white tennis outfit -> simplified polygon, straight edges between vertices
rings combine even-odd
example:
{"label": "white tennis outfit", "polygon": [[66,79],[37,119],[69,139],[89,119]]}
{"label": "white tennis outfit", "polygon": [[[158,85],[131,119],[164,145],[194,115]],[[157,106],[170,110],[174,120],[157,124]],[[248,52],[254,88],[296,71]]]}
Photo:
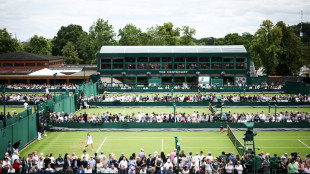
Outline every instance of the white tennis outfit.
{"label": "white tennis outfit", "polygon": [[93,144],[92,135],[88,135],[90,136],[87,136],[87,144]]}

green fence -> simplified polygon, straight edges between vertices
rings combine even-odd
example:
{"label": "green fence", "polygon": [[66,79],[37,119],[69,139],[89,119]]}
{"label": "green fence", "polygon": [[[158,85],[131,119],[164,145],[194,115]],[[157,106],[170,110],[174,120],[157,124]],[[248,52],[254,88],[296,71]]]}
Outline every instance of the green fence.
{"label": "green fence", "polygon": [[[168,106],[172,106],[174,102],[89,102],[88,104],[91,106],[102,106],[109,107],[107,106],[120,107],[128,107],[132,106],[139,107],[143,107]],[[268,102],[224,102],[223,108],[224,107],[236,106],[241,107],[268,107]],[[310,102],[270,102],[271,106],[274,106],[276,103],[278,107],[284,106],[282,107],[310,106]],[[208,101],[204,102],[175,102],[178,107],[204,107],[209,106],[209,102]],[[210,102],[213,106],[217,105],[219,103],[215,102]]]}
{"label": "green fence", "polygon": [[[218,122],[214,123],[206,122],[208,123],[99,123],[95,124],[87,123],[50,123],[48,127],[72,128],[81,128],[85,129],[92,128],[98,128],[119,129],[148,129],[169,128],[203,128],[217,128],[219,129],[221,125],[226,128],[228,123],[231,128],[246,128],[245,124],[241,123],[229,123],[224,122],[222,123]],[[308,128],[310,127],[310,123],[303,123],[255,123],[255,128]]]}
{"label": "green fence", "polygon": [[20,114],[15,117],[8,120],[6,128],[1,127],[3,128],[0,129],[1,133],[0,138],[1,147],[0,150],[0,154],[4,154],[6,152],[6,148],[8,144],[8,141],[11,141],[13,145],[16,142],[21,139],[22,141],[21,145],[18,147],[20,148],[24,147],[27,143],[31,141],[37,137],[37,113],[30,113],[32,112],[30,109],[28,110],[29,116],[27,115],[27,111],[24,112]]}
{"label": "green fence", "polygon": [[88,97],[90,97],[92,95],[97,95],[98,93],[97,81],[96,83],[94,83],[91,81],[88,83],[82,83],[84,84],[80,85],[79,90],[78,88],[79,93],[84,94]]}
{"label": "green fence", "polygon": [[285,82],[285,86],[284,88],[285,92],[290,94],[294,94],[309,95],[310,93],[310,85],[303,82]]}
{"label": "green fence", "polygon": [[67,97],[66,97],[62,100],[56,102],[53,109],[53,112],[67,112],[69,114],[74,113],[76,109],[75,101],[76,99],[76,95],[72,95]]}
{"label": "green fence", "polygon": [[[46,92],[45,89],[6,89],[6,93],[44,93]],[[62,93],[66,92],[66,89],[49,89],[49,93],[54,93],[54,91],[57,93]],[[69,92],[74,92],[74,89],[68,89]]]}
{"label": "green fence", "polygon": [[[236,92],[240,93],[244,92],[244,88],[245,90],[245,92],[252,92],[263,93],[267,92],[272,93],[279,93],[284,92],[284,90],[274,89],[253,89],[250,87],[246,87],[230,86],[232,87],[226,86],[222,86],[224,87],[218,87],[215,89],[204,89],[200,88],[184,89],[174,89],[174,92],[180,92],[184,93],[193,92],[198,92],[198,90],[201,92],[207,92],[214,93],[227,92],[225,93],[232,92]],[[141,93],[146,92],[150,93],[167,92],[171,92],[171,89],[158,89],[158,87],[151,87],[147,88],[141,87],[128,88],[114,87],[110,87],[106,89],[100,89],[99,92],[101,94],[105,92],[117,92],[121,93],[128,92]]]}

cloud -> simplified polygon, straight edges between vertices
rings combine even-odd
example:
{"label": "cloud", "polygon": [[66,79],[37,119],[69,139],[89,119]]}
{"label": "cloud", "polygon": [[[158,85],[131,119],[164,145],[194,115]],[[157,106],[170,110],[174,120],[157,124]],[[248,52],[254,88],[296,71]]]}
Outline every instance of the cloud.
{"label": "cloud", "polygon": [[310,12],[306,9],[310,9],[310,1],[306,0],[297,0],[293,1],[289,0],[233,0],[220,0],[216,1],[206,0],[168,0],[164,1],[152,0],[57,0],[16,0],[12,1],[8,0],[2,0],[0,3],[0,28],[6,27],[10,33],[16,33],[18,38],[23,41],[28,39],[35,34],[49,38],[53,38],[61,26],[66,26],[70,24],[77,24],[82,26],[86,32],[95,20],[102,18],[108,21],[112,24],[116,32],[127,24],[131,23],[139,27],[144,31],[151,26],[160,25],[166,22],[172,22],[175,26],[180,27],[187,25],[197,30],[195,38],[208,37],[222,37],[229,33],[238,33],[249,32],[253,34],[256,31],[264,19],[271,19],[274,23],[281,20],[290,25],[296,24],[300,22],[300,10],[304,10],[304,20],[309,22]]}

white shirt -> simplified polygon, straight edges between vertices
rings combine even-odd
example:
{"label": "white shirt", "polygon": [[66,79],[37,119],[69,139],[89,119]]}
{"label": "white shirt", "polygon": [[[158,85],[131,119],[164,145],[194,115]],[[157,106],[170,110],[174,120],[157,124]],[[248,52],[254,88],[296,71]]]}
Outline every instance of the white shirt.
{"label": "white shirt", "polygon": [[11,173],[15,173],[15,169],[13,168],[11,169],[10,169],[6,172]]}
{"label": "white shirt", "polygon": [[118,169],[116,168],[113,169],[111,168],[109,173],[118,173]]}
{"label": "white shirt", "polygon": [[25,102],[24,105],[24,109],[27,110],[28,105],[29,104]]}
{"label": "white shirt", "polygon": [[173,168],[173,166],[171,162],[168,163],[167,161],[164,165],[164,169],[167,171],[168,171],[170,166],[171,167]]}
{"label": "white shirt", "polygon": [[101,171],[101,173],[110,173],[110,168],[102,168]]}
{"label": "white shirt", "polygon": [[239,165],[239,168],[236,164],[235,168],[238,172],[238,174],[242,174],[243,172],[242,173],[243,169],[242,165]]}

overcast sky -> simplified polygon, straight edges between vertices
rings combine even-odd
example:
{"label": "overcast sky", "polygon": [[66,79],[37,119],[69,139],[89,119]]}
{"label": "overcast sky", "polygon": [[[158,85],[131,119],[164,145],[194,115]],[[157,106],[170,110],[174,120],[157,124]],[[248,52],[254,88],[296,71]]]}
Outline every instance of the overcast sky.
{"label": "overcast sky", "polygon": [[144,31],[151,26],[160,25],[166,22],[172,22],[176,27],[189,26],[196,29],[196,38],[207,37],[222,37],[229,33],[238,33],[249,32],[254,34],[263,20],[270,19],[275,23],[281,20],[290,25],[295,25],[301,21],[300,11],[303,10],[304,14],[304,21],[310,21],[310,0],[0,0],[0,28],[7,28],[9,32],[15,36],[15,32],[18,39],[24,41],[35,35],[43,36],[47,38],[53,38],[61,26],[66,26],[70,24],[77,24],[82,26],[84,31],[88,31],[93,22],[100,18],[107,20],[113,25],[115,31],[123,27],[127,24],[131,23],[139,27]]}

